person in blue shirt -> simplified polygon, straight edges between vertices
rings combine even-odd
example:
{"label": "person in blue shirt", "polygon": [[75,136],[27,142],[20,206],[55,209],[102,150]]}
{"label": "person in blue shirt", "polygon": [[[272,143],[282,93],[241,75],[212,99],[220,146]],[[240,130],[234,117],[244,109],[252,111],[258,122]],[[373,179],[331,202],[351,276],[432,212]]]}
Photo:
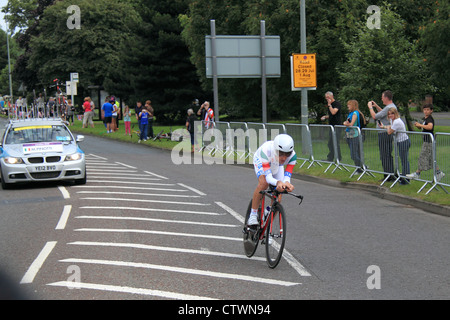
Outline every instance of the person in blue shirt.
{"label": "person in blue shirt", "polygon": [[114,110],[114,108],[112,104],[106,98],[105,102],[102,107],[102,118],[106,124],[107,128],[107,133],[111,133],[112,132],[111,128],[112,118],[112,114]]}
{"label": "person in blue shirt", "polygon": [[362,115],[359,110],[359,106],[357,100],[350,100],[347,102],[347,106],[350,113],[349,114],[347,120],[343,123],[347,128],[345,133],[348,145],[349,145],[351,157],[357,167],[361,170],[362,164],[360,154],[360,145],[359,136],[360,132],[354,127],[359,127],[361,130],[361,121],[366,121]]}
{"label": "person in blue shirt", "polygon": [[138,142],[139,144],[141,141],[142,140],[147,141],[147,134],[149,119],[149,113],[146,107],[144,106],[139,114],[140,122],[140,138]]}

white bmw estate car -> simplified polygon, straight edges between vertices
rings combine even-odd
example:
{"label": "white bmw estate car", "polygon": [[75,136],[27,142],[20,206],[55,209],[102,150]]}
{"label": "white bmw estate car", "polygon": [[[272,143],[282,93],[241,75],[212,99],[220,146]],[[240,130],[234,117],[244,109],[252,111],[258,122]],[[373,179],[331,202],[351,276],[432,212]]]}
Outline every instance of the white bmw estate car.
{"label": "white bmw estate car", "polygon": [[84,136],[78,136],[76,140],[66,125],[59,119],[24,119],[20,120],[10,120],[0,143],[0,161],[1,183],[3,190],[14,184],[21,183],[45,181],[72,180],[79,184],[86,184],[86,172],[85,155],[83,151],[79,148],[78,143],[84,141]]}

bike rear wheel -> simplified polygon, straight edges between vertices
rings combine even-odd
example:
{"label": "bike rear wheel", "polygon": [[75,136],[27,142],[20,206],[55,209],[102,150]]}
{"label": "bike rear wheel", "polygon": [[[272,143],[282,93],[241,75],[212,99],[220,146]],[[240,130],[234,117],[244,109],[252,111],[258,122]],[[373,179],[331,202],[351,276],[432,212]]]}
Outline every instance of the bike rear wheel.
{"label": "bike rear wheel", "polygon": [[273,212],[269,217],[265,238],[266,256],[267,262],[270,268],[275,268],[280,261],[284,249],[286,238],[286,217],[285,212],[282,206],[279,204],[273,208]]}
{"label": "bike rear wheel", "polygon": [[[259,241],[259,228],[255,226],[254,228],[249,228],[247,224],[247,222],[249,218],[251,210],[252,200],[250,200],[245,219],[244,224],[243,236],[244,250],[247,257],[252,257],[256,251]],[[260,213],[260,207],[258,210],[258,216]]]}

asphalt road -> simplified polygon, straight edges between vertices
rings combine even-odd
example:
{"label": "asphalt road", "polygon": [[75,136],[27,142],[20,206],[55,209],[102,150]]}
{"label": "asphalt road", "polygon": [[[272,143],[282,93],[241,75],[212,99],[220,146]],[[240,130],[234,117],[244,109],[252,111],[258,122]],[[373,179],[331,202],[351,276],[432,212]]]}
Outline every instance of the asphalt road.
{"label": "asphalt road", "polygon": [[84,186],[75,186],[69,183],[26,186],[0,192],[0,260],[3,271],[25,296],[38,299],[246,299],[283,300],[312,299],[446,299],[450,298],[449,267],[450,218],[426,213],[421,210],[378,198],[361,190],[348,190],[295,179],[296,192],[306,197],[301,207],[296,199],[284,197],[283,204],[288,214],[286,257],[275,270],[267,268],[262,245],[253,258],[246,258],[243,253],[241,222],[256,181],[252,168],[235,165],[173,165],[170,152],[150,148],[143,145],[121,143],[95,137],[87,137],[82,146],[88,158],[88,183]]}

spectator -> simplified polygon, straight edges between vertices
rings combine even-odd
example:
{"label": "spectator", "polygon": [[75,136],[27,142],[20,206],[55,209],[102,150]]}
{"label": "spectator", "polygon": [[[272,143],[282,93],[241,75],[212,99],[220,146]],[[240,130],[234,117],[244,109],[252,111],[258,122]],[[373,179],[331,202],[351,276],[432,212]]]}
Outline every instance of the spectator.
{"label": "spectator", "polygon": [[[342,125],[342,119],[341,110],[342,108],[341,103],[335,100],[334,95],[330,90],[325,94],[325,98],[327,101],[327,112],[328,114],[322,117],[321,120],[324,121],[328,119],[330,125],[334,127],[336,125]],[[340,139],[340,134],[337,138],[337,151],[338,153],[336,158],[334,152],[333,136],[331,130],[330,131],[328,144],[329,152],[327,156],[327,161],[333,162],[335,158],[341,161]]]}
{"label": "spectator", "polygon": [[[388,116],[390,120],[390,125],[386,126],[382,126],[382,128],[386,128],[389,135],[395,134],[395,141],[396,141],[402,166],[402,176],[405,177],[410,173],[410,166],[408,157],[409,153],[409,150],[411,146],[411,142],[407,134],[405,133],[406,129],[405,125],[401,119],[397,109],[393,107],[388,110]],[[408,184],[408,181],[402,178],[400,181],[400,184]]]}
{"label": "spectator", "polygon": [[42,93],[39,93],[39,96],[37,100],[36,101],[38,108],[38,113],[39,118],[43,117],[44,112],[45,108],[45,101],[43,97],[42,98]]}
{"label": "spectator", "polygon": [[[394,170],[394,166],[392,152],[392,143],[393,139],[392,135],[388,135],[386,131],[384,130],[378,132],[378,138],[380,154],[380,158],[385,175],[383,180],[391,181],[395,181],[395,177],[393,176]],[[390,120],[388,118],[388,110],[393,107],[396,108],[395,104],[393,102],[393,95],[391,91],[387,90],[382,93],[382,101],[385,106],[384,108],[379,107],[373,100],[368,103],[369,110],[372,117],[377,123],[379,128],[382,126],[386,126],[390,124]],[[373,111],[376,107],[377,112]]]}
{"label": "spectator", "polygon": [[121,109],[119,101],[116,100],[115,102],[116,112],[116,124],[115,122],[116,127],[115,131],[118,131],[119,129],[119,125],[120,121],[119,121],[121,117]]}
{"label": "spectator", "polygon": [[149,113],[145,106],[142,109],[142,110],[139,115],[140,119],[141,119],[140,124],[140,138],[138,141],[139,144],[143,139],[143,141],[147,141],[148,120],[149,114]]}
{"label": "spectator", "polygon": [[48,102],[47,105],[47,117],[49,117],[54,116],[55,110],[55,104],[56,106],[55,99],[52,97],[50,97]]}
{"label": "spectator", "polygon": [[92,106],[90,101],[91,101],[90,97],[85,97],[84,101],[83,106],[82,106],[84,110],[83,123],[82,127],[85,128],[87,128],[88,124],[93,128],[94,128],[93,117]]}
{"label": "spectator", "polygon": [[194,153],[195,149],[195,144],[194,133],[196,117],[194,113],[193,109],[189,109],[187,112],[188,117],[187,118],[186,123],[186,127],[190,135],[192,148],[192,152]]}
{"label": "spectator", "polygon": [[343,124],[347,127],[346,132],[346,137],[350,150],[351,157],[357,167],[359,167],[358,171],[361,172],[362,164],[360,154],[360,139],[359,137],[360,133],[355,127],[361,128],[361,121],[366,121],[362,115],[359,110],[359,103],[355,100],[350,100],[347,102],[347,106],[350,112],[347,119]]}
{"label": "spectator", "polygon": [[[412,174],[407,175],[407,178],[414,179],[419,179],[421,172],[429,170],[433,168],[433,150],[432,146],[433,146],[431,139],[428,135],[424,135],[422,147],[419,157],[418,164],[418,168],[416,172]],[[434,137],[434,118],[432,117],[433,109],[433,104],[426,104],[423,108],[424,118],[422,119],[422,123],[416,122],[415,125],[417,128],[422,129],[422,132],[426,132],[431,133]],[[437,182],[441,181],[445,174],[445,173],[441,171],[436,164],[436,176]]]}
{"label": "spectator", "polygon": [[205,118],[201,120],[204,120],[205,122],[205,128],[208,129],[213,127],[214,121],[214,112],[212,108],[210,107],[210,103],[207,101],[206,100],[202,106],[206,111],[205,114]]}
{"label": "spectator", "polygon": [[116,103],[115,97],[111,95],[109,103],[110,102],[112,104],[113,108],[112,116],[111,127],[112,132],[118,131],[117,130],[118,128],[117,123],[118,111],[118,107]]}
{"label": "spectator", "polygon": [[131,137],[131,112],[128,105],[127,105],[124,112],[123,117],[125,128],[125,135],[130,135]]}
{"label": "spectator", "polygon": [[147,100],[145,104],[145,106],[149,114],[148,117],[148,122],[147,135],[147,139],[153,138],[154,136],[153,128],[154,110],[151,104],[151,100]]}
{"label": "spectator", "polygon": [[140,119],[139,114],[141,113],[142,109],[142,103],[141,101],[137,101],[135,109],[135,113],[136,119],[138,122],[138,126],[140,129]]}
{"label": "spectator", "polygon": [[106,98],[101,110],[102,110],[102,119],[103,119],[105,124],[106,124],[107,133],[112,133],[111,126],[112,118],[112,114],[114,110],[114,108],[112,104],[110,103],[108,98]]}
{"label": "spectator", "polygon": [[67,119],[65,119],[69,122],[69,126],[73,126],[74,120],[74,114],[75,108],[72,103],[72,100],[68,98],[66,108]]}
{"label": "spectator", "polygon": [[[205,118],[206,113],[207,109],[205,107],[205,103],[203,103],[200,107],[197,112],[197,116],[201,117],[200,118],[200,121],[203,121]],[[195,104],[193,105],[197,105],[199,104],[198,99],[195,99],[193,103]]]}

